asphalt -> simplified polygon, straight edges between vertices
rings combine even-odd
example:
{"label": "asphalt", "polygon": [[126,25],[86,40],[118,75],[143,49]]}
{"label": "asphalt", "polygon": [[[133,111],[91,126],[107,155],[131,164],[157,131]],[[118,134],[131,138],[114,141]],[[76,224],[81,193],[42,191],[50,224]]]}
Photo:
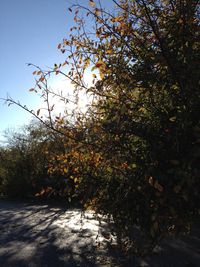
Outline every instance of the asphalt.
{"label": "asphalt", "polygon": [[[29,203],[4,200],[0,200],[0,267],[92,267],[137,267],[141,266],[160,267],[200,267],[200,230],[197,226],[189,236],[184,236],[178,239],[170,238],[161,244],[152,256],[145,259],[133,259],[132,262],[127,263],[117,250],[115,244],[114,237],[110,234],[106,220],[97,218],[94,213],[90,212],[83,213],[80,209],[71,209],[50,204],[40,203]],[[113,240],[112,244],[113,250],[108,249],[107,243]]]}

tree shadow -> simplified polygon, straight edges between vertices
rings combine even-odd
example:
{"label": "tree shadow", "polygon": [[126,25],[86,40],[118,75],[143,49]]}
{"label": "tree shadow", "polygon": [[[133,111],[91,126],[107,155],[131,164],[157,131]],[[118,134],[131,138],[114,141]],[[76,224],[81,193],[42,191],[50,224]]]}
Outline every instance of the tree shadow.
{"label": "tree shadow", "polygon": [[[200,237],[199,222],[197,222],[190,235],[184,236],[177,239],[170,237],[163,241],[160,245],[158,250],[152,255],[144,259],[140,259],[135,257],[128,261],[118,249],[116,244],[115,237],[110,234],[110,231],[107,220],[101,217],[101,224],[91,211],[84,214],[80,209],[68,209],[47,203],[26,203],[10,201],[4,201],[0,200],[0,266],[3,267],[52,267],[77,267],[96,267],[100,266],[131,267],[147,266],[152,267],[196,267],[200,266]],[[109,240],[114,239],[111,244]]]}
{"label": "tree shadow", "polygon": [[[85,267],[96,266],[100,266],[101,262],[106,260],[108,256],[103,248],[99,248],[97,242],[96,238],[99,232],[99,223],[91,213],[84,216],[81,210],[75,209],[72,210],[47,204],[26,204],[18,202],[8,201],[0,201],[0,267],[25,266],[37,267],[44,266],[63,266],[70,267],[81,266]],[[105,226],[106,222],[102,224]]]}
{"label": "tree shadow", "polygon": [[138,266],[159,267],[200,267],[200,230],[199,228],[200,222],[196,221],[193,226],[190,234],[184,235],[177,237],[174,236],[168,237],[160,242],[160,243],[155,249],[152,254],[142,259],[136,258],[131,259],[127,262],[126,267]]}

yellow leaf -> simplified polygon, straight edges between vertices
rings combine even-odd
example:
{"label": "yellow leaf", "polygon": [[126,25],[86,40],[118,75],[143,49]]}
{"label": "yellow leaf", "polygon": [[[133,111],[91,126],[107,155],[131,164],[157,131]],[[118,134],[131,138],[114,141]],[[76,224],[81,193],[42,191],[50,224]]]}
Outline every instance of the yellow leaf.
{"label": "yellow leaf", "polygon": [[105,72],[101,71],[100,72],[100,77],[102,80],[105,76]]}
{"label": "yellow leaf", "polygon": [[68,172],[67,168],[64,168],[63,172],[64,170],[64,173],[68,173]]}
{"label": "yellow leaf", "polygon": [[120,22],[124,20],[124,17],[120,16],[122,17],[119,16],[115,18],[115,22]]}
{"label": "yellow leaf", "polygon": [[152,176],[148,178],[150,179],[148,181],[151,186],[155,185],[154,184],[154,180]]}
{"label": "yellow leaf", "polygon": [[109,20],[112,22],[120,22],[124,20],[124,18],[119,16],[118,17],[114,17]]}
{"label": "yellow leaf", "polygon": [[101,12],[101,10],[97,8],[95,10],[95,14],[96,16],[100,16]]}
{"label": "yellow leaf", "polygon": [[177,24],[183,24],[183,22],[184,22],[182,18],[180,18],[177,22]]}
{"label": "yellow leaf", "polygon": [[95,4],[93,0],[90,0],[89,3],[89,4],[91,7],[95,7]]}
{"label": "yellow leaf", "polygon": [[109,49],[107,50],[106,51],[107,54],[112,54],[113,52],[113,50]]}
{"label": "yellow leaf", "polygon": [[85,61],[84,68],[85,69],[90,66],[90,59],[88,57]]}
{"label": "yellow leaf", "polygon": [[64,43],[64,45],[69,45],[71,43],[67,40],[65,40]]}
{"label": "yellow leaf", "polygon": [[98,29],[96,32],[96,36],[99,37],[100,37],[101,31]]}
{"label": "yellow leaf", "polygon": [[169,121],[174,122],[176,121],[176,116],[174,116],[170,118]]}
{"label": "yellow leaf", "polygon": [[147,110],[143,107],[140,107],[138,111],[141,112],[146,113]]}
{"label": "yellow leaf", "polygon": [[158,181],[155,181],[154,186],[154,188],[158,190],[159,192],[163,192],[163,186],[158,183]]}

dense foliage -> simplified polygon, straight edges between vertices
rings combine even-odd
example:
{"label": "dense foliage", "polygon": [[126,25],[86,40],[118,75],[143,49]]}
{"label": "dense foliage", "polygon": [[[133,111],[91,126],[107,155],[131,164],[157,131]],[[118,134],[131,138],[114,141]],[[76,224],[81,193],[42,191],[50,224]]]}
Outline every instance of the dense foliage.
{"label": "dense foliage", "polygon": [[53,156],[65,148],[61,139],[49,130],[43,127],[44,126],[33,121],[30,125],[25,126],[19,131],[10,130],[5,133],[5,145],[1,147],[0,152],[0,195],[7,197],[17,198],[28,197],[46,198],[63,199],[67,202],[73,191],[73,182],[70,186],[66,181],[64,175],[58,174],[54,171],[53,175],[50,171],[50,161]]}
{"label": "dense foliage", "polygon": [[[75,5],[68,10],[75,13],[75,24],[68,39],[64,39],[58,47],[67,57],[63,64],[55,64],[54,69],[47,71],[38,70],[33,73],[39,76],[36,86],[42,92],[46,102],[51,91],[47,86],[48,76],[53,73],[63,75],[72,81],[77,96],[83,91],[94,97],[85,113],[75,110],[72,117],[66,112],[64,117],[52,118],[53,106],[47,106],[49,123],[44,123],[62,138],[63,148],[55,151],[55,155],[50,158],[49,173],[60,175],[73,185],[73,196],[78,196],[86,207],[91,206],[99,212],[107,214],[114,220],[119,244],[131,252],[144,253],[155,245],[158,240],[167,234],[181,232],[189,229],[189,225],[195,217],[199,215],[200,191],[200,146],[200,98],[198,60],[199,54],[199,25],[197,0],[161,0],[157,1],[143,0],[113,0],[116,9],[110,12],[90,0],[90,7]],[[84,78],[87,69],[93,73],[93,85],[88,87]],[[86,25],[93,23],[93,28]],[[36,115],[40,120],[39,111]],[[67,107],[68,100],[64,99]],[[59,95],[63,101],[63,95]]]}

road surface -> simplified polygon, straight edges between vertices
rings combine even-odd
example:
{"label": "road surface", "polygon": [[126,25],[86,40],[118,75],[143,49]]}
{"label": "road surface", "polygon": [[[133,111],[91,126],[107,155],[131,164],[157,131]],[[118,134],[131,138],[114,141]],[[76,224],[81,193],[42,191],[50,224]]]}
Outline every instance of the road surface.
{"label": "road surface", "polygon": [[160,267],[200,267],[200,231],[195,230],[190,236],[175,240],[170,238],[160,247],[159,251],[149,258],[143,260],[139,259],[135,259],[130,263],[124,263],[123,257],[118,254],[116,250],[108,250],[105,245],[108,239],[112,237],[108,232],[105,239],[105,229],[107,229],[106,221],[102,221],[101,226],[99,225],[99,221],[95,218],[93,213],[89,212],[83,216],[81,210],[75,209],[68,209],[54,205],[33,203],[28,203],[4,200],[0,200],[0,266],[3,267],[90,267],[137,267],[141,266]]}

